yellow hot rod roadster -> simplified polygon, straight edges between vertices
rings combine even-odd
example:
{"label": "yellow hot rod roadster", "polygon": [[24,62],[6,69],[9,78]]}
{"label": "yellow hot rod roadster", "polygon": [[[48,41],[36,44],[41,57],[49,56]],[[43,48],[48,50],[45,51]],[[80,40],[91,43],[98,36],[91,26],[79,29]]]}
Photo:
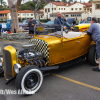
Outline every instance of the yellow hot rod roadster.
{"label": "yellow hot rod roadster", "polygon": [[24,50],[18,51],[12,46],[8,46],[4,47],[3,52],[3,58],[1,58],[0,67],[0,75],[4,74],[5,79],[7,80],[6,83],[7,84],[13,80],[14,78],[15,80],[15,82],[16,88],[21,90],[26,94],[33,94],[38,91],[42,84],[43,80],[43,73],[46,71],[52,70],[65,67],[78,61],[84,59],[88,56],[89,62],[94,65],[97,65],[98,63],[97,55],[96,54],[95,45],[90,36],[89,37],[86,33],[69,31],[63,31],[63,27],[62,25],[62,30],[45,35],[38,35],[34,37],[35,38],[29,40],[29,44],[27,45],[23,45]]}

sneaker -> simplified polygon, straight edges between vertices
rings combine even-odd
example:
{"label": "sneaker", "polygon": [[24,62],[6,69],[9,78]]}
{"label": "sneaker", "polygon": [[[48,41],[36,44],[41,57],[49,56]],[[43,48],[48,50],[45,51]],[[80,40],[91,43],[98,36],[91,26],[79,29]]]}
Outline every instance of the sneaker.
{"label": "sneaker", "polygon": [[100,71],[100,70],[97,66],[97,68],[93,68],[93,71]]}

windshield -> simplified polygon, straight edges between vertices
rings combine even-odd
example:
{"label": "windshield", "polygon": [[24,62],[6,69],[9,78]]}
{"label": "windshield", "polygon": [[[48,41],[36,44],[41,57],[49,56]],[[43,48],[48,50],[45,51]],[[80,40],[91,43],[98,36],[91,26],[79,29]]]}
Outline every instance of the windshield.
{"label": "windshield", "polygon": [[40,23],[37,19],[36,22],[38,25]]}
{"label": "windshield", "polygon": [[7,20],[7,23],[10,24],[11,22],[11,20]]}
{"label": "windshield", "polygon": [[48,22],[45,24],[50,25],[54,25],[54,22],[52,21]]}
{"label": "windshield", "polygon": [[24,24],[28,24],[29,21],[28,20],[24,20],[23,23]]}
{"label": "windshield", "polygon": [[49,22],[48,21],[49,25],[47,23],[45,24],[40,24],[35,26],[35,35],[45,35],[54,36],[60,38],[61,38],[62,34],[61,29],[59,30],[56,30],[56,27],[60,27],[61,28],[61,25],[51,25],[55,23],[53,22]]}

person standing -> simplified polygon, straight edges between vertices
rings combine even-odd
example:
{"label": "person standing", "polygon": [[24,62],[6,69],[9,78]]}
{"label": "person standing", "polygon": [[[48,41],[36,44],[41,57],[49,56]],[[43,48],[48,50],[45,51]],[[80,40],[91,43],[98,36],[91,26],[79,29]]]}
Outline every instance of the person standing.
{"label": "person standing", "polygon": [[29,24],[28,22],[29,30],[29,38],[33,38],[34,32],[34,30],[35,20],[34,23],[32,19],[31,18]]}
{"label": "person standing", "polygon": [[76,20],[76,25],[80,24],[79,23],[79,21],[76,16],[75,22]]}
{"label": "person standing", "polygon": [[93,68],[93,71],[100,71],[100,27],[98,22],[96,18],[94,16],[91,21],[91,25],[87,32],[87,34],[91,36],[93,41],[95,42],[96,46],[96,51],[99,61],[99,67],[95,68]]}
{"label": "person standing", "polygon": [[74,18],[73,25],[76,25],[76,22]]}

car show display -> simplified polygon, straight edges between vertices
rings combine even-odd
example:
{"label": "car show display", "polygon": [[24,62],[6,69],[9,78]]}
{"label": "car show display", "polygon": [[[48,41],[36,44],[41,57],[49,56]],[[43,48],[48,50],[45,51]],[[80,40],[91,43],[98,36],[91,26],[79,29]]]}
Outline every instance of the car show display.
{"label": "car show display", "polygon": [[[14,47],[9,45],[5,47],[4,46],[2,58],[0,60],[0,76],[4,76],[6,80],[6,84],[8,84],[13,80],[15,79],[15,85],[17,89],[18,90],[22,90],[25,94],[30,95],[36,93],[40,88],[43,82],[43,78],[44,72],[52,70],[60,69],[61,68],[66,67],[88,57],[89,61],[92,65],[97,65],[99,62],[96,54],[95,45],[90,36],[85,33],[81,32],[75,32],[71,30],[67,30],[65,31],[63,30],[63,26],[61,26],[61,31],[58,31],[44,35],[34,35],[34,38],[30,39],[28,45],[24,45],[22,46],[23,50],[19,51]],[[92,55],[90,54],[91,52],[92,54]]]}

